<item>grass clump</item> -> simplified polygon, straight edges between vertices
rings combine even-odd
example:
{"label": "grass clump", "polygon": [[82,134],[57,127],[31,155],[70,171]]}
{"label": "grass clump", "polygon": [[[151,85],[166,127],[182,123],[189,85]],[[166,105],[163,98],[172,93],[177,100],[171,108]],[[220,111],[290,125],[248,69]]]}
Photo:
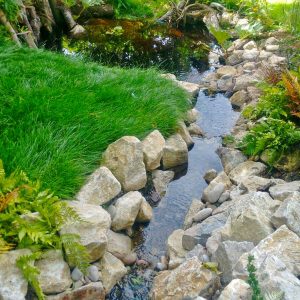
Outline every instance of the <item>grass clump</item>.
{"label": "grass clump", "polygon": [[156,70],[148,70],[109,68],[93,64],[85,64],[80,61],[49,52],[4,46],[0,46],[0,95],[1,99],[0,114],[0,154],[9,173],[18,168],[26,171],[33,180],[39,179],[45,188],[49,189],[62,198],[72,197],[84,182],[85,177],[99,165],[101,154],[111,142],[125,135],[132,135],[142,138],[154,129],[158,129],[166,136],[172,133],[178,121],[188,108],[187,94],[173,83],[160,77]]}

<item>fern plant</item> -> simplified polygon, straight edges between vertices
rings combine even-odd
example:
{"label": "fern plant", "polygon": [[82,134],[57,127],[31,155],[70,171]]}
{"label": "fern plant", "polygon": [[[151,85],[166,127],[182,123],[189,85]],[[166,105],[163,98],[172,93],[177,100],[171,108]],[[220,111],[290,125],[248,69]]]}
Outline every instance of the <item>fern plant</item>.
{"label": "fern plant", "polygon": [[247,269],[248,273],[248,279],[247,281],[250,286],[252,290],[252,300],[264,300],[262,295],[258,280],[256,276],[256,268],[254,264],[254,256],[249,254],[248,259]]}

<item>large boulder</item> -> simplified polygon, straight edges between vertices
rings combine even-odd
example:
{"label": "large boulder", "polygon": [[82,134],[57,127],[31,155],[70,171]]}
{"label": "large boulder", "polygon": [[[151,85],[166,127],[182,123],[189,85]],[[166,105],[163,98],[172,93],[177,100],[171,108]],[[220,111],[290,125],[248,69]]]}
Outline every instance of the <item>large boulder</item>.
{"label": "large boulder", "polygon": [[106,252],[101,260],[100,265],[101,272],[103,285],[107,294],[108,294],[116,283],[121,280],[123,276],[127,275],[127,270],[125,266],[123,265],[122,261],[117,258],[113,255],[108,252]]}
{"label": "large boulder", "polygon": [[197,257],[193,257],[172,271],[165,271],[161,272],[155,277],[153,287],[151,293],[151,299],[156,300],[173,300],[192,299],[198,296],[211,297],[219,287],[219,279],[216,273],[204,267]]}
{"label": "large boulder", "polygon": [[164,169],[169,169],[177,166],[182,165],[188,162],[188,150],[187,146],[185,142],[179,134],[175,134],[166,140],[166,143],[163,154],[163,165]]}
{"label": "large boulder", "polygon": [[141,193],[137,192],[130,192],[118,199],[114,205],[114,213],[112,216],[112,226],[111,226],[114,231],[118,231],[126,229],[130,229],[134,223],[139,212],[144,198]]}
{"label": "large boulder", "polygon": [[73,224],[68,224],[64,225],[61,231],[61,234],[75,234],[79,235],[82,244],[86,247],[88,252],[90,256],[91,262],[95,261],[102,257],[106,249],[107,245],[107,236],[108,230],[111,225],[111,219],[109,213],[101,207],[96,205],[84,204],[80,202],[76,201],[71,201],[67,203],[75,210],[82,220],[84,222],[80,222]]}
{"label": "large boulder", "polygon": [[256,61],[260,53],[257,49],[253,49],[249,50],[245,50],[242,57],[243,57],[243,60],[249,61],[251,62]]}
{"label": "large boulder", "polygon": [[227,174],[240,164],[246,161],[247,159],[245,155],[240,151],[235,149],[223,147],[222,147],[217,150],[217,153],[220,157],[224,170]]}
{"label": "large boulder", "polygon": [[269,189],[270,193],[273,198],[273,199],[283,201],[288,198],[292,196],[293,196],[294,192],[300,192],[300,181],[294,181],[292,182],[284,183],[273,186]]}
{"label": "large boulder", "polygon": [[27,249],[23,249],[19,250],[14,250],[0,255],[0,300],[25,300],[28,288],[28,283],[24,277],[20,269],[16,265],[16,261],[22,256],[31,254],[31,251]]}
{"label": "large boulder", "polygon": [[141,142],[135,137],[131,136],[126,136],[121,138],[115,142],[109,145],[103,156],[103,165],[107,166],[119,181],[125,191],[132,191],[141,189],[146,186],[147,179],[145,165],[143,160],[144,156],[143,151],[143,146]]}
{"label": "large boulder", "polygon": [[61,293],[68,289],[71,285],[72,281],[68,264],[64,261],[63,254],[61,250],[50,250],[42,254],[42,258],[35,262],[35,266],[36,266],[40,273],[38,276],[38,280],[42,289],[45,294],[54,294]]}
{"label": "large boulder", "polygon": [[125,257],[131,253],[132,249],[132,243],[131,239],[127,236],[126,235],[109,230],[108,233],[108,242],[107,251],[116,256],[117,256],[121,255]]}
{"label": "large boulder", "polygon": [[253,255],[255,259],[255,264],[259,266],[269,257],[274,255],[278,257],[286,266],[290,272],[296,276],[300,276],[300,239],[297,235],[287,228],[287,226],[283,225],[272,234],[268,236],[263,240],[254,248],[249,252],[242,255],[234,268],[233,276],[243,279],[246,279],[248,275],[246,269],[247,264],[249,255]]}
{"label": "large boulder", "polygon": [[168,184],[172,181],[175,175],[176,174],[172,171],[169,171],[155,170],[152,174],[154,188],[161,198],[162,197],[166,194]]}
{"label": "large boulder", "polygon": [[218,300],[251,300],[252,298],[252,291],[250,285],[244,281],[240,279],[234,279],[228,284],[222,292]]}
{"label": "large boulder", "polygon": [[108,168],[104,167],[101,167],[95,171],[89,178],[87,182],[81,189],[75,198],[80,201],[84,203],[96,205],[101,205],[105,204],[111,200],[118,195],[121,191],[121,185]]}
{"label": "large boulder", "polygon": [[160,165],[160,162],[162,158],[164,146],[165,146],[165,140],[161,133],[157,130],[156,130],[152,132],[142,141],[142,143],[144,156],[144,160],[146,167],[147,170],[149,171],[157,169]]}
{"label": "large boulder", "polygon": [[183,248],[182,243],[182,239],[184,232],[184,230],[178,229],[173,232],[168,238],[167,243],[167,252],[169,259],[169,269],[173,269],[177,267],[182,263],[185,261],[185,257],[187,253],[187,251]]}
{"label": "large boulder", "polygon": [[277,228],[281,227],[282,225],[286,225],[288,228],[294,232],[300,237],[300,194],[299,192],[295,192],[291,197],[286,199],[281,205],[272,217],[271,220],[274,226]]}

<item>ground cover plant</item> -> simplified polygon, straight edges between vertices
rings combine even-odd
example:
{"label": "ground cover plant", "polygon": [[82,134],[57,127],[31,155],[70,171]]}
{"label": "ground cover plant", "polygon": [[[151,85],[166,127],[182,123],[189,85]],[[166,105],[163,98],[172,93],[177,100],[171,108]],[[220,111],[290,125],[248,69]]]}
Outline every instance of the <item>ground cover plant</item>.
{"label": "ground cover plant", "polygon": [[134,135],[140,138],[157,128],[166,136],[172,133],[178,121],[188,108],[187,94],[172,82],[162,78],[155,70],[148,70],[108,68],[93,64],[86,64],[77,60],[49,52],[3,45],[0,49],[0,95],[1,99],[0,114],[0,154],[8,173],[18,169],[25,170],[32,180],[39,179],[43,188],[50,188],[58,197],[66,198],[74,196],[86,178],[101,162],[101,154],[111,142],[125,135]]}

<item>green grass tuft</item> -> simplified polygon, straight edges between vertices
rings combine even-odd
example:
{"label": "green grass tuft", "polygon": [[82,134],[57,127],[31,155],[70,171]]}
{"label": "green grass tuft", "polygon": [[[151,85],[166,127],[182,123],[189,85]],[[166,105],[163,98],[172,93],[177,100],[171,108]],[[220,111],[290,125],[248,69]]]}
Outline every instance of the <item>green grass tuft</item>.
{"label": "green grass tuft", "polygon": [[32,179],[39,179],[45,188],[49,188],[57,195],[64,198],[71,197],[77,192],[87,175],[99,165],[102,153],[110,143],[125,135],[133,135],[142,138],[154,129],[158,129],[166,136],[172,133],[179,118],[181,118],[188,107],[187,94],[173,83],[160,77],[157,71],[149,70],[109,68],[90,63],[86,64],[81,61],[41,50],[0,46],[0,151],[0,156],[4,161],[8,173],[18,168],[26,171]]}

